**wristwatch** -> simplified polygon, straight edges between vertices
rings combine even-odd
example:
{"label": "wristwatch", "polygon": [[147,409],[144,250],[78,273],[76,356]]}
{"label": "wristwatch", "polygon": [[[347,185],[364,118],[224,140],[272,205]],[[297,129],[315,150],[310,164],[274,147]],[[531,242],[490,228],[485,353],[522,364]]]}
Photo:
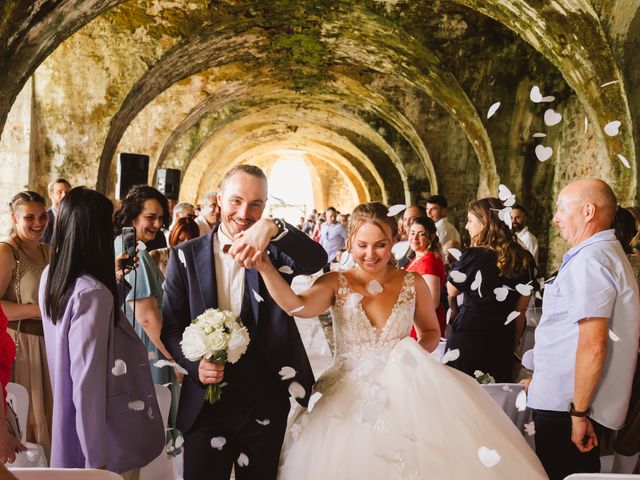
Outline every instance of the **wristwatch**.
{"label": "wristwatch", "polygon": [[575,410],[575,407],[573,402],[570,403],[570,408],[569,410],[570,416],[579,417],[586,417],[590,414],[590,410],[588,407],[587,409],[583,411],[579,411]]}
{"label": "wristwatch", "polygon": [[273,241],[277,241],[284,237],[288,231],[286,224],[283,220],[278,218],[274,218],[273,221],[276,226],[278,229],[277,233],[270,239]]}

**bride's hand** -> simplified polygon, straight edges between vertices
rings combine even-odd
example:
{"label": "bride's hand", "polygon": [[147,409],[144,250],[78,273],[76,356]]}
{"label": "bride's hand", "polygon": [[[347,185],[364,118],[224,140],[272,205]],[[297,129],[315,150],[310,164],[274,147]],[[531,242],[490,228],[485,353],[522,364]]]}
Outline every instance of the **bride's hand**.
{"label": "bride's hand", "polygon": [[267,268],[271,266],[272,268],[271,260],[270,262],[269,256],[266,251],[259,256],[257,258],[254,264],[254,268],[259,272],[262,272]]}

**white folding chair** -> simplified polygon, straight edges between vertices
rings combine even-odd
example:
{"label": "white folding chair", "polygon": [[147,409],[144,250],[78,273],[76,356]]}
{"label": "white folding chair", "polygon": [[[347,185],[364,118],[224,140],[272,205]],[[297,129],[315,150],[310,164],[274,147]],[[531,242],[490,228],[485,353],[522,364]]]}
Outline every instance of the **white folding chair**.
{"label": "white folding chair", "polygon": [[8,465],[14,467],[47,467],[47,460],[42,446],[36,443],[26,442],[26,432],[29,404],[30,399],[27,391],[25,387],[16,383],[11,382],[7,384],[7,401],[15,410],[20,425],[22,437],[21,440],[28,450],[16,455],[16,459],[13,463]]}
{"label": "white folding chair", "polygon": [[529,370],[534,370],[534,353],[533,349],[528,350],[523,353],[521,361],[522,366]]}
{"label": "white folding chair", "polygon": [[564,480],[636,480],[640,479],[640,475],[626,474],[602,473],[592,473],[588,474],[584,473],[579,473],[575,474],[572,474],[564,478]]}
{"label": "white folding chair", "polygon": [[93,469],[79,469],[45,468],[9,468],[9,471],[19,480],[123,480],[122,476],[116,473],[105,470]]}
{"label": "white folding chair", "polygon": [[481,385],[483,388],[493,399],[507,415],[522,433],[524,430],[524,425],[530,416],[529,408],[521,412],[516,408],[516,400],[520,392],[524,390],[524,386],[520,384],[510,383],[497,383],[495,384],[485,384]]}
{"label": "white folding chair", "polygon": [[[174,480],[175,476],[174,471],[173,458],[164,451],[147,465],[142,468],[140,472],[140,480]],[[167,386],[155,384],[155,390],[158,404],[165,429],[167,429],[172,397],[170,389]]]}

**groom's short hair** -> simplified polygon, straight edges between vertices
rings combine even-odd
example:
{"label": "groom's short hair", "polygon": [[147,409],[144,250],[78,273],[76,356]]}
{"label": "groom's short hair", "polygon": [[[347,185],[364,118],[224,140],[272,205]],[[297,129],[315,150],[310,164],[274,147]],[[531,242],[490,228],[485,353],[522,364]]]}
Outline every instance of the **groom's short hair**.
{"label": "groom's short hair", "polygon": [[229,178],[230,178],[237,173],[243,173],[262,179],[267,183],[267,178],[263,171],[258,167],[253,165],[245,164],[240,164],[233,167],[225,173],[220,185],[220,192],[224,191],[224,187]]}

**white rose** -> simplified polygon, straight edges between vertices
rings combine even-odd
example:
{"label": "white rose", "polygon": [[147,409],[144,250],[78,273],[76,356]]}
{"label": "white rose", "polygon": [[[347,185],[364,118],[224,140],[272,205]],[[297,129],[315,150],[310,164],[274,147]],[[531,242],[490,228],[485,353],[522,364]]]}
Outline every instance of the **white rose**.
{"label": "white rose", "polygon": [[228,339],[229,336],[223,332],[216,330],[207,336],[207,341],[209,348],[209,352],[213,354],[214,353],[220,351],[224,351],[227,349]]}
{"label": "white rose", "polygon": [[250,338],[247,329],[244,327],[233,329],[229,340],[227,356],[227,361],[231,363],[236,363],[244,353],[245,353],[250,342]]}
{"label": "white rose", "polygon": [[197,361],[204,357],[208,356],[207,339],[202,329],[196,324],[192,324],[185,329],[182,339],[180,343],[183,353],[188,360]]}

